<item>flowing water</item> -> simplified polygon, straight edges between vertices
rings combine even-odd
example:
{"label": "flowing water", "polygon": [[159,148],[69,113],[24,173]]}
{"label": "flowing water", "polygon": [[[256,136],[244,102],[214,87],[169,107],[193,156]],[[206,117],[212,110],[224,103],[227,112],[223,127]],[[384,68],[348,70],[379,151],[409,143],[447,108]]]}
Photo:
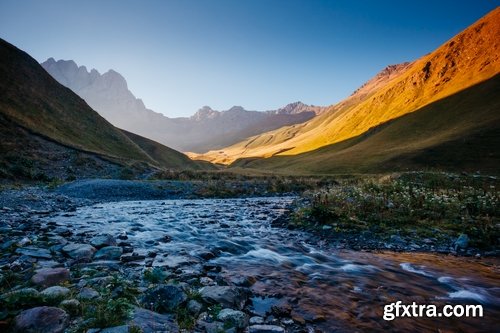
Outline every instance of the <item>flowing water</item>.
{"label": "flowing water", "polygon": [[[209,251],[217,255],[208,261],[222,267],[221,274],[231,281],[252,281],[253,301],[254,313],[263,315],[274,305],[282,305],[283,311],[291,311],[290,316],[297,321],[304,321],[327,332],[377,331],[492,332],[500,328],[500,290],[497,260],[488,261],[442,255],[407,253],[374,253],[339,250],[317,242],[310,234],[271,227],[271,221],[284,213],[293,198],[289,197],[269,198],[184,200],[136,201],[109,203],[80,208],[73,214],[61,214],[52,218],[59,224],[71,225],[79,232],[126,234],[137,253],[153,251],[158,253],[153,266],[193,268],[200,263],[199,254]],[[391,322],[382,319],[384,305],[399,300],[406,304],[414,302],[421,304],[481,304],[484,308],[484,318],[397,318]],[[164,241],[167,234],[170,241]]]}

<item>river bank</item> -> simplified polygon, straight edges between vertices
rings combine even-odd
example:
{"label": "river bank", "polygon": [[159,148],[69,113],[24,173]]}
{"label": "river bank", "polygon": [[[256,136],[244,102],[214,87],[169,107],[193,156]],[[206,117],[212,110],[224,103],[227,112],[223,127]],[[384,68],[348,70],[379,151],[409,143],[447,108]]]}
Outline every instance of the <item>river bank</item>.
{"label": "river bank", "polygon": [[[44,322],[46,332],[152,332],[160,330],[210,332],[322,332],[362,330],[389,331],[419,327],[421,332],[436,327],[474,331],[489,330],[499,310],[497,258],[479,259],[415,253],[372,253],[340,249],[335,242],[326,242],[313,234],[271,226],[292,216],[295,197],[281,196],[205,199],[196,196],[196,187],[188,183],[156,183],[90,180],[66,184],[53,188],[31,187],[0,191],[1,223],[1,296],[0,327],[2,331],[17,330],[26,331]],[[463,302],[484,304],[488,317],[480,322],[473,319],[457,322],[438,321],[386,322],[381,319],[382,305],[395,299],[425,302]]]}

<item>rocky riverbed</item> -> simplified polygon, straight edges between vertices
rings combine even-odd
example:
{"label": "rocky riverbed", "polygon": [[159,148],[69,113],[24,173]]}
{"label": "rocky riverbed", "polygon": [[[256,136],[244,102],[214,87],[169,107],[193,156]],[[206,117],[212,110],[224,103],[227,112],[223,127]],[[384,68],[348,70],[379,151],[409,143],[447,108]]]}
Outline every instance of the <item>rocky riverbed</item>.
{"label": "rocky riverbed", "polygon": [[[0,268],[1,289],[0,331],[37,332],[192,332],[337,332],[368,331],[493,331],[500,312],[500,290],[498,286],[498,262],[496,258],[477,259],[435,254],[351,251],[321,240],[315,235],[300,231],[272,227],[288,214],[294,197],[233,198],[229,199],[196,199],[187,183],[155,185],[120,181],[87,181],[68,184],[52,190],[41,188],[10,189],[0,192]],[[383,305],[396,301],[438,304],[482,304],[485,309],[485,318],[405,318],[387,322],[382,319]]]}

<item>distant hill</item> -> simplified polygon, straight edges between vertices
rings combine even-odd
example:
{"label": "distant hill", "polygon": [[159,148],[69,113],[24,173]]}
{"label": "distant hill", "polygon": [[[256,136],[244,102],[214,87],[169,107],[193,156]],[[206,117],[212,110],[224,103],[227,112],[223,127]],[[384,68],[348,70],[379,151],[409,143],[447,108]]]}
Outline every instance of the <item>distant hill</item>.
{"label": "distant hill", "polygon": [[[389,66],[343,101],[330,107],[310,121],[258,135],[226,148],[215,150],[197,157],[214,162],[229,164],[243,158],[232,165],[278,169],[278,165],[288,170],[306,170],[317,172],[384,169],[383,163],[388,162],[387,158],[401,158],[429,156],[425,150],[451,145],[451,141],[458,142],[462,139],[473,144],[483,130],[491,134],[483,136],[482,147],[477,147],[477,151],[494,153],[496,140],[489,131],[497,126],[498,105],[497,101],[498,89],[496,76],[500,71],[500,9],[499,7],[431,53],[411,63]],[[399,136],[382,136],[377,132],[386,133],[397,128]],[[452,164],[457,168],[464,160],[455,156]],[[443,156],[439,164],[435,155],[435,164],[445,165],[445,156],[451,156],[449,152]],[[430,122],[426,127],[418,122],[420,116]],[[390,141],[374,145],[375,136],[379,141],[383,138]],[[419,137],[421,129],[428,137]],[[425,128],[433,128],[432,132],[426,132]],[[414,165],[402,163],[401,167]],[[391,162],[387,167],[397,165]],[[410,142],[409,137],[418,141]],[[406,124],[404,128],[400,128],[400,124]],[[462,104],[460,98],[467,102]],[[490,136],[491,142],[485,139]]]}
{"label": "distant hill", "polygon": [[237,105],[226,111],[216,111],[207,106],[203,107],[190,117],[170,118],[146,108],[142,100],[137,98],[129,91],[126,80],[118,73],[112,70],[102,74],[94,69],[88,71],[85,66],[79,66],[72,60],[55,60],[51,57],[40,65],[60,83],[74,91],[102,116],[116,126],[159,142],[182,151],[200,153],[234,144],[251,136],[286,126],[301,123],[311,119],[325,108],[306,105],[300,102],[295,102],[277,110],[261,112],[255,111],[248,111]]}
{"label": "distant hill", "polygon": [[3,40],[0,40],[0,126],[2,130],[2,140],[0,144],[0,175],[6,177],[16,177],[15,169],[26,165],[36,172],[37,167],[58,165],[62,168],[69,167],[78,168],[78,164],[71,164],[72,156],[84,156],[103,166],[111,164],[117,167],[126,165],[139,164],[156,168],[173,168],[178,169],[203,167],[198,163],[192,161],[184,155],[165,146],[152,151],[145,151],[142,138],[131,137],[112,125],[94,111],[77,95],[57,82],[29,55]]}

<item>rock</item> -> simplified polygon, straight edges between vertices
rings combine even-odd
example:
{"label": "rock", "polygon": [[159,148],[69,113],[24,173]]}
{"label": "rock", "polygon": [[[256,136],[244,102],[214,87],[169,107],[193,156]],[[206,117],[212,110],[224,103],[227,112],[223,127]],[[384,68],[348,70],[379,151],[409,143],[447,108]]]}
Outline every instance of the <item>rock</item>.
{"label": "rock", "polygon": [[174,333],[179,332],[179,328],[173,316],[169,315],[164,315],[141,308],[135,308],[132,319],[127,324],[136,326],[140,328],[143,333],[168,332]]}
{"label": "rock", "polygon": [[239,287],[225,286],[207,286],[200,289],[201,296],[205,302],[213,304],[220,304],[225,307],[240,309],[241,310],[244,306],[248,298],[248,290],[244,288]]}
{"label": "rock", "polygon": [[217,321],[210,322],[203,320],[198,320],[197,322],[197,326],[202,327],[204,332],[209,333],[217,333],[226,332],[224,329],[224,323]]}
{"label": "rock", "polygon": [[250,287],[257,282],[257,279],[255,277],[251,276],[233,276],[228,279],[229,284],[230,284],[243,287]]}
{"label": "rock", "polygon": [[21,240],[16,243],[16,244],[18,247],[22,247],[26,245],[31,243],[31,240],[29,238],[25,237],[24,236]]}
{"label": "rock", "polygon": [[249,319],[249,324],[252,325],[257,325],[264,324],[264,320],[263,318],[258,316],[254,316]]}
{"label": "rock", "polygon": [[75,299],[70,299],[68,300],[63,300],[59,305],[59,307],[66,311],[68,313],[73,316],[75,316],[79,314],[81,309],[81,305],[79,301]]}
{"label": "rock", "polygon": [[145,306],[151,306],[159,312],[162,313],[168,312],[172,312],[178,308],[179,306],[187,301],[187,296],[180,286],[174,285],[159,285],[155,287],[146,291],[142,301]]}
{"label": "rock", "polygon": [[62,267],[62,264],[56,261],[50,260],[42,260],[37,262],[37,267],[42,268],[49,268]]}
{"label": "rock", "polygon": [[100,294],[95,290],[91,288],[83,287],[78,296],[78,298],[84,300],[88,300],[100,297]]}
{"label": "rock", "polygon": [[158,262],[158,265],[161,266],[167,267],[173,269],[175,269],[185,265],[192,264],[197,262],[194,258],[185,256],[169,255],[168,257]]}
{"label": "rock", "polygon": [[285,329],[279,326],[273,325],[252,325],[251,327],[250,325],[248,332],[251,333],[285,333]]}
{"label": "rock", "polygon": [[64,310],[54,307],[43,306],[41,307],[37,307],[23,311],[14,319],[14,332],[33,333],[43,332],[46,333],[62,333],[68,325],[69,321],[69,315]]}
{"label": "rock", "polygon": [[190,313],[194,316],[196,316],[202,311],[203,307],[203,305],[195,300],[190,300],[187,305],[187,308]]}
{"label": "rock", "polygon": [[111,327],[100,330],[99,329],[99,333],[128,333],[130,328],[130,326],[128,325],[123,325],[119,326]]}
{"label": "rock", "polygon": [[35,284],[40,286],[47,287],[57,285],[63,282],[68,281],[70,274],[69,270],[65,268],[42,268],[44,269],[37,270],[35,275],[32,277],[31,281]]}
{"label": "rock", "polygon": [[69,289],[64,287],[58,286],[53,286],[45,289],[40,293],[42,297],[46,300],[52,301],[55,300],[59,300],[63,299],[67,296],[69,295],[70,291]]}
{"label": "rock", "polygon": [[144,255],[140,255],[136,253],[132,253],[131,255],[122,255],[120,258],[121,261],[127,263],[127,262],[140,261],[145,259],[146,258]]}
{"label": "rock", "polygon": [[201,277],[199,280],[200,284],[204,286],[211,286],[216,285],[215,281],[212,279],[208,277]]}
{"label": "rock", "polygon": [[90,240],[90,244],[96,248],[98,249],[109,246],[114,246],[118,245],[114,237],[108,234],[102,234],[104,235],[99,235],[94,237]]}
{"label": "rock", "polygon": [[82,244],[75,243],[64,246],[62,249],[62,251],[72,258],[77,260],[80,259],[91,259],[94,254],[96,250],[93,246],[86,244]]}
{"label": "rock", "polygon": [[5,293],[0,296],[1,303],[9,304],[17,307],[18,306],[30,305],[32,306],[40,304],[41,298],[40,294],[36,289],[32,288],[24,288]]}
{"label": "rock", "polygon": [[273,305],[271,308],[271,312],[274,316],[281,317],[285,317],[290,315],[292,311],[292,307],[288,304],[284,304]]}
{"label": "rock", "polygon": [[196,252],[195,253],[194,251],[193,256],[200,258],[204,260],[209,260],[215,258],[216,256],[213,252],[206,250],[201,250]]}
{"label": "rock", "polygon": [[217,315],[217,319],[223,322],[225,327],[230,327],[243,328],[247,326],[248,324],[248,315],[240,311],[235,310],[231,309],[224,309],[220,311],[221,312]]}
{"label": "rock", "polygon": [[29,256],[31,257],[45,259],[52,259],[52,256],[49,250],[41,248],[31,247],[23,247],[25,248],[20,248],[16,249],[16,253]]}
{"label": "rock", "polygon": [[396,244],[402,244],[406,243],[405,240],[398,235],[391,235],[390,238],[391,242],[392,242]]}
{"label": "rock", "polygon": [[123,252],[122,248],[117,246],[105,246],[107,247],[103,247],[97,251],[94,255],[94,260],[119,260]]}
{"label": "rock", "polygon": [[462,249],[466,249],[468,246],[469,241],[469,237],[465,234],[461,234],[454,243],[455,250]]}

